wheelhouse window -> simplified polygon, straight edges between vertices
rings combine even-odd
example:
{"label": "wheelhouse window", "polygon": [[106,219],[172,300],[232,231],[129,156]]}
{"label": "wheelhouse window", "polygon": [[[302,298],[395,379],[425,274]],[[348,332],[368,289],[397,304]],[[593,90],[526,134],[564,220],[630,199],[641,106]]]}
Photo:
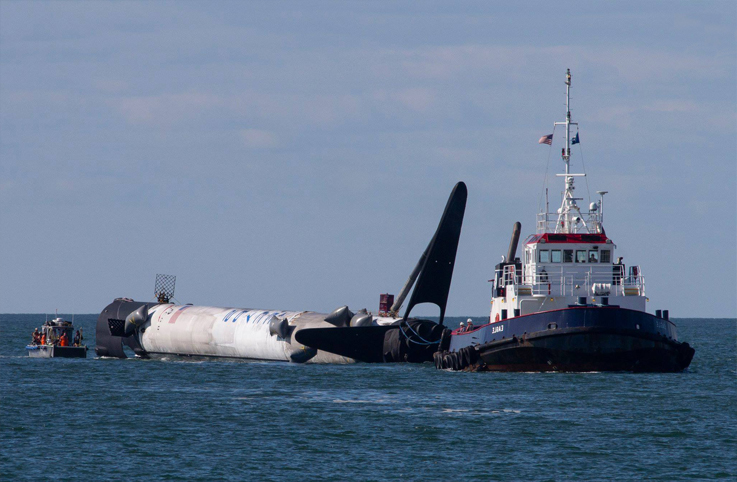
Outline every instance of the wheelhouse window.
{"label": "wheelhouse window", "polygon": [[589,251],[589,255],[588,262],[591,263],[598,263],[599,257],[599,252],[597,251],[591,250]]}
{"label": "wheelhouse window", "polygon": [[609,250],[602,250],[600,256],[600,262],[603,263],[610,263],[611,261],[611,251]]}
{"label": "wheelhouse window", "polygon": [[539,262],[542,263],[549,263],[550,261],[550,251],[548,250],[540,250],[539,253]]}
{"label": "wheelhouse window", "polygon": [[554,263],[561,263],[561,250],[551,250],[551,261]]}
{"label": "wheelhouse window", "polygon": [[563,250],[563,262],[566,263],[573,263],[573,250],[569,249],[565,249],[567,250]]}
{"label": "wheelhouse window", "polygon": [[576,250],[576,263],[586,263],[587,254],[587,250]]}

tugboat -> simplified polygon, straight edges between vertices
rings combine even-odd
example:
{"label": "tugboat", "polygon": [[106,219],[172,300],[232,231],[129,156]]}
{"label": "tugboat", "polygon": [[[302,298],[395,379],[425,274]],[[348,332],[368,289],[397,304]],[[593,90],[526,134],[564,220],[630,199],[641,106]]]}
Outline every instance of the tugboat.
{"label": "tugboat", "polygon": [[[516,222],[507,254],[496,267],[492,287],[490,323],[475,327],[470,323],[452,332],[449,348],[435,353],[434,360],[437,368],[476,371],[570,371],[680,372],[688,367],[695,352],[688,344],[678,341],[676,327],[669,319],[669,310],[656,310],[654,315],[646,312],[645,280],[639,266],[631,266],[626,270],[622,258],[615,256],[616,245],[606,234],[603,224],[603,202],[606,191],[598,191],[599,200],[590,204],[588,212],[583,212],[577,203],[583,199],[575,196],[574,180],[586,174],[570,172],[571,145],[579,142],[578,123],[571,121],[570,105],[571,69],[566,73],[566,118],[564,122],[555,122],[553,134],[542,137],[538,143],[551,145],[556,126],[562,126],[566,142],[561,154],[566,172],[556,175],[563,179],[564,187],[560,209],[550,214],[547,204],[537,217],[537,230],[523,242],[523,261],[516,257],[521,225]],[[572,126],[576,126],[576,135],[572,137]]]}
{"label": "tugboat", "polygon": [[41,332],[34,331],[32,344],[26,346],[29,357],[44,358],[52,358],[56,357],[67,358],[86,358],[87,352],[87,346],[81,344],[81,331],[79,340],[75,338],[74,327],[72,322],[66,321],[59,317],[44,323]]}

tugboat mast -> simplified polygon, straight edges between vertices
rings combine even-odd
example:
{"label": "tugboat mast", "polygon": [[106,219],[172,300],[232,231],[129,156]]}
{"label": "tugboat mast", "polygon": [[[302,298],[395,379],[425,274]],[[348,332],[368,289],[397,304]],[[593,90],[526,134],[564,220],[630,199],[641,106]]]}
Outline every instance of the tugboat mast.
{"label": "tugboat mast", "polygon": [[558,218],[554,233],[575,233],[581,223],[586,228],[586,223],[583,218],[579,207],[577,206],[576,201],[582,200],[582,198],[575,198],[573,194],[574,188],[574,178],[586,176],[583,174],[576,174],[570,173],[570,149],[571,141],[570,130],[572,125],[578,125],[578,123],[571,122],[570,99],[571,77],[570,69],[567,69],[566,76],[566,120],[563,122],[555,122],[554,126],[565,125],[565,146],[562,151],[562,158],[565,164],[565,174],[557,174],[558,177],[564,177],[565,189],[561,206],[558,211]]}
{"label": "tugboat mast", "polygon": [[566,149],[563,153],[563,158],[566,167],[565,172],[567,176],[569,174],[570,154],[570,123],[571,119],[570,106],[570,96],[571,78],[570,69],[567,69],[566,78],[565,85],[566,83],[566,122],[565,120],[566,132],[565,136],[566,144]]}

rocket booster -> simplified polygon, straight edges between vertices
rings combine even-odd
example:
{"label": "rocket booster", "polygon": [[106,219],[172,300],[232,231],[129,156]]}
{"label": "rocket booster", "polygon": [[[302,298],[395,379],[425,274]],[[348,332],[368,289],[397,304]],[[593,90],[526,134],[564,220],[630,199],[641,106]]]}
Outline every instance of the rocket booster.
{"label": "rocket booster", "polygon": [[[308,311],[287,311],[166,304],[155,304],[151,305],[124,299],[117,299],[102,312],[98,324],[98,337],[103,337],[102,342],[98,342],[98,356],[121,356],[117,353],[108,353],[108,347],[117,345],[103,342],[107,336],[122,335],[120,339],[138,354],[147,356],[168,354],[177,355],[320,363],[352,363],[353,359],[305,346],[295,341],[294,337],[299,330],[305,328],[334,328],[334,325],[324,321],[327,315]],[[372,317],[371,323],[390,323],[397,320],[392,318]],[[132,337],[119,332],[135,324]]]}
{"label": "rocket booster", "polygon": [[[327,315],[309,311],[287,311],[169,304],[169,295],[149,303],[118,297],[99,314],[96,331],[96,351],[98,356],[126,358],[124,346],[130,347],[137,356],[166,355],[200,356],[317,363],[333,363],[407,361],[428,361],[445,340],[450,341],[443,323],[467,197],[466,185],[461,182],[454,187],[435,233],[402,292],[402,301],[414,283],[414,289],[403,318],[372,315],[364,310],[352,314],[346,305]],[[409,318],[412,308],[421,303],[436,304],[440,310],[439,322]]]}

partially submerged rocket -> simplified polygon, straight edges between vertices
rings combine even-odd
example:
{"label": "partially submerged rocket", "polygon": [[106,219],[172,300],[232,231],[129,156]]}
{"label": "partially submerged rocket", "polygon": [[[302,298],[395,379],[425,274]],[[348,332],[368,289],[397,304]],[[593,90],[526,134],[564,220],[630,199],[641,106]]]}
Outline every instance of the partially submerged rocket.
{"label": "partially submerged rocket", "polygon": [[[126,298],[117,298],[102,311],[98,319],[96,331],[96,352],[98,356],[126,358],[124,345],[141,357],[171,355],[321,363],[432,361],[433,352],[447,348],[451,332],[443,326],[446,307],[467,198],[465,183],[459,182],[452,191],[435,234],[390,310],[389,316],[376,315],[363,311],[353,314],[346,305],[329,314],[306,311],[290,311],[181,305],[170,303],[172,291],[156,288],[157,302],[141,302]],[[440,310],[439,322],[409,317],[413,307],[423,303],[436,304]],[[413,291],[403,317],[396,316],[413,285]]]}

